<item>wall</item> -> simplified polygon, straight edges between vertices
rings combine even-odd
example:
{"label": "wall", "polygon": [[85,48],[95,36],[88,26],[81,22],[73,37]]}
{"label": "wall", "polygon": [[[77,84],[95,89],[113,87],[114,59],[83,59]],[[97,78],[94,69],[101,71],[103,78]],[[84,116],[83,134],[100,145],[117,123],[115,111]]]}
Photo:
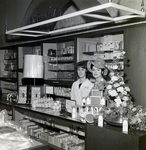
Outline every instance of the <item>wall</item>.
{"label": "wall", "polygon": [[[48,16],[46,17],[53,17],[51,16],[57,13],[54,13],[54,9],[56,10],[57,8],[58,12],[57,15],[60,15],[59,12],[62,14],[68,5],[66,4],[70,1],[68,0],[59,0],[61,1],[54,0],[1,0],[0,3],[0,43],[0,47],[9,45],[13,45],[19,42],[23,43],[24,41],[33,40],[32,38],[30,39],[27,37],[22,39],[21,40],[19,36],[6,36],[5,33],[6,29],[9,30],[10,30],[24,26],[30,24],[31,17],[35,20],[34,18],[37,17],[37,22],[44,18],[38,17],[44,14]],[[57,1],[57,5],[56,6],[56,1]]]}
{"label": "wall", "polygon": [[132,97],[136,100],[135,103],[143,106],[146,107],[146,26],[141,26],[139,27],[128,28],[126,30],[125,28],[124,35],[125,46],[126,54],[125,64],[129,58],[130,62],[129,63],[130,66],[125,68],[126,80],[128,80],[128,85],[130,86]]}
{"label": "wall", "polygon": [[8,30],[16,28],[21,26],[22,21],[25,14],[32,0],[0,0],[0,46],[2,46],[6,44],[5,33],[6,29]]}

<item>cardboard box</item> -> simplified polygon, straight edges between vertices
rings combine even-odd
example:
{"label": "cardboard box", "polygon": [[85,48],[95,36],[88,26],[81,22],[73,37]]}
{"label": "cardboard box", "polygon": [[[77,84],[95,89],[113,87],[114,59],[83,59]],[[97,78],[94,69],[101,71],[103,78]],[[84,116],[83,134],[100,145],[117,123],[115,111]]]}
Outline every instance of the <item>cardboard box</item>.
{"label": "cardboard box", "polygon": [[54,144],[54,137],[57,133],[53,131],[51,132],[49,132],[48,137],[48,143],[53,144]]}
{"label": "cardboard box", "polygon": [[33,129],[38,128],[38,125],[34,125],[30,126],[27,128],[29,135],[33,136]]}
{"label": "cardboard box", "polygon": [[102,95],[101,97],[99,96],[90,96],[91,101],[91,105],[100,105],[100,102],[102,98]]}
{"label": "cardboard box", "polygon": [[35,123],[33,122],[26,122],[28,123],[23,123],[22,125],[26,130],[27,128],[27,127],[31,125],[35,125]]}
{"label": "cardboard box", "polygon": [[102,97],[103,95],[103,91],[99,91],[98,89],[92,89],[91,92],[91,96],[97,96]]}
{"label": "cardboard box", "polygon": [[32,129],[32,136],[37,137],[35,138],[40,138],[41,134],[42,131],[43,133],[43,128],[41,127],[36,128]]}
{"label": "cardboard box", "polygon": [[68,133],[62,133],[60,134],[55,136],[54,140],[54,144],[57,146],[60,146],[60,144],[58,140],[59,139],[64,137],[68,135]]}

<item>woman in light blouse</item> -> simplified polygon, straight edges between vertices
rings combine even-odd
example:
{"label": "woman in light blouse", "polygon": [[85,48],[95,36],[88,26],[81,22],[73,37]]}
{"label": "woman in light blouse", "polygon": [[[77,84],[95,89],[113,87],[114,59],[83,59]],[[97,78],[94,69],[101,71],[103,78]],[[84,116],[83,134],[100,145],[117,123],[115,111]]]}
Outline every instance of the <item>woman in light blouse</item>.
{"label": "woman in light blouse", "polygon": [[87,68],[87,61],[80,61],[79,63],[78,61],[77,68],[77,73],[78,77],[77,81],[76,81],[72,84],[71,93],[71,99],[76,101],[77,106],[78,105],[82,105],[82,99],[88,97],[90,92],[94,85],[89,79],[88,80],[86,76]]}

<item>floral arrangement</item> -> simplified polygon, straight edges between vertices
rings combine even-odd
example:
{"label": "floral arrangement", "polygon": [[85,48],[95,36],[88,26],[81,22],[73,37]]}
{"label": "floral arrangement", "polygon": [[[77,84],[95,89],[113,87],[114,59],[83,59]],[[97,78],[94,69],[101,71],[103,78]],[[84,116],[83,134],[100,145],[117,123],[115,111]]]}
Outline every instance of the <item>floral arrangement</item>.
{"label": "floral arrangement", "polygon": [[[123,64],[121,64],[118,58],[114,58],[112,65],[110,68],[110,76],[111,80],[107,82],[107,84],[106,89],[104,94],[105,98],[107,101],[107,106],[104,106],[102,110],[105,118],[111,117],[120,117],[120,116],[128,118],[130,127],[130,129],[134,129],[144,131],[146,131],[146,109],[143,109],[142,106],[135,106],[133,103],[132,98],[130,94],[130,89],[125,83],[123,77],[124,74],[122,70],[123,70]],[[123,55],[125,54],[123,51]]]}

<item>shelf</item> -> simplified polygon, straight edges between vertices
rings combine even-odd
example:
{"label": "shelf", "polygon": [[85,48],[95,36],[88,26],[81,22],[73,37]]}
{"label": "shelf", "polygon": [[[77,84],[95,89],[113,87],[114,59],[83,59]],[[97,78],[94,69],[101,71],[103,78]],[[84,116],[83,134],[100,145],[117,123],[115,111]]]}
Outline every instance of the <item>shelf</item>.
{"label": "shelf", "polygon": [[82,53],[88,55],[101,54],[107,53],[118,52],[122,52],[124,50],[120,49],[122,50],[105,50],[101,51],[89,52],[84,52]]}
{"label": "shelf", "polygon": [[17,60],[17,58],[10,58],[8,59],[3,59],[6,60]]}
{"label": "shelf", "polygon": [[57,61],[47,62],[50,63],[54,64],[63,63],[73,63],[75,61],[73,60],[69,60],[67,61]]}
{"label": "shelf", "polygon": [[17,82],[17,78],[13,78],[5,77],[0,77],[0,79],[1,81],[12,82],[16,83]]}
{"label": "shelf", "polygon": [[74,70],[49,70],[47,71],[58,72],[74,72]]}
{"label": "shelf", "polygon": [[22,72],[23,74],[23,68],[19,68],[18,71],[18,72]]}
{"label": "shelf", "polygon": [[[72,98],[68,96],[58,95],[54,94],[50,94],[50,95],[54,95],[56,97],[68,99],[70,99]],[[48,95],[49,95],[49,94],[48,93]]]}
{"label": "shelf", "polygon": [[12,91],[17,91],[17,89],[12,89],[3,87],[3,89],[9,90]]}
{"label": "shelf", "polygon": [[4,69],[4,71],[16,72],[18,70],[8,70]]}
{"label": "shelf", "polygon": [[75,55],[73,54],[64,54],[56,56],[48,55],[48,57],[58,57],[56,58],[60,57],[73,56]]}
{"label": "shelf", "polygon": [[52,86],[60,86],[67,87],[71,87],[74,81],[70,81],[66,80],[66,81],[59,80],[55,80],[51,79],[53,80],[49,79],[47,81],[47,79],[43,82],[46,84],[48,84]]}
{"label": "shelf", "polygon": [[[108,63],[109,61],[109,63],[114,61],[112,60],[114,59],[104,59],[104,61]],[[118,59],[119,61],[123,61],[123,59]]]}

